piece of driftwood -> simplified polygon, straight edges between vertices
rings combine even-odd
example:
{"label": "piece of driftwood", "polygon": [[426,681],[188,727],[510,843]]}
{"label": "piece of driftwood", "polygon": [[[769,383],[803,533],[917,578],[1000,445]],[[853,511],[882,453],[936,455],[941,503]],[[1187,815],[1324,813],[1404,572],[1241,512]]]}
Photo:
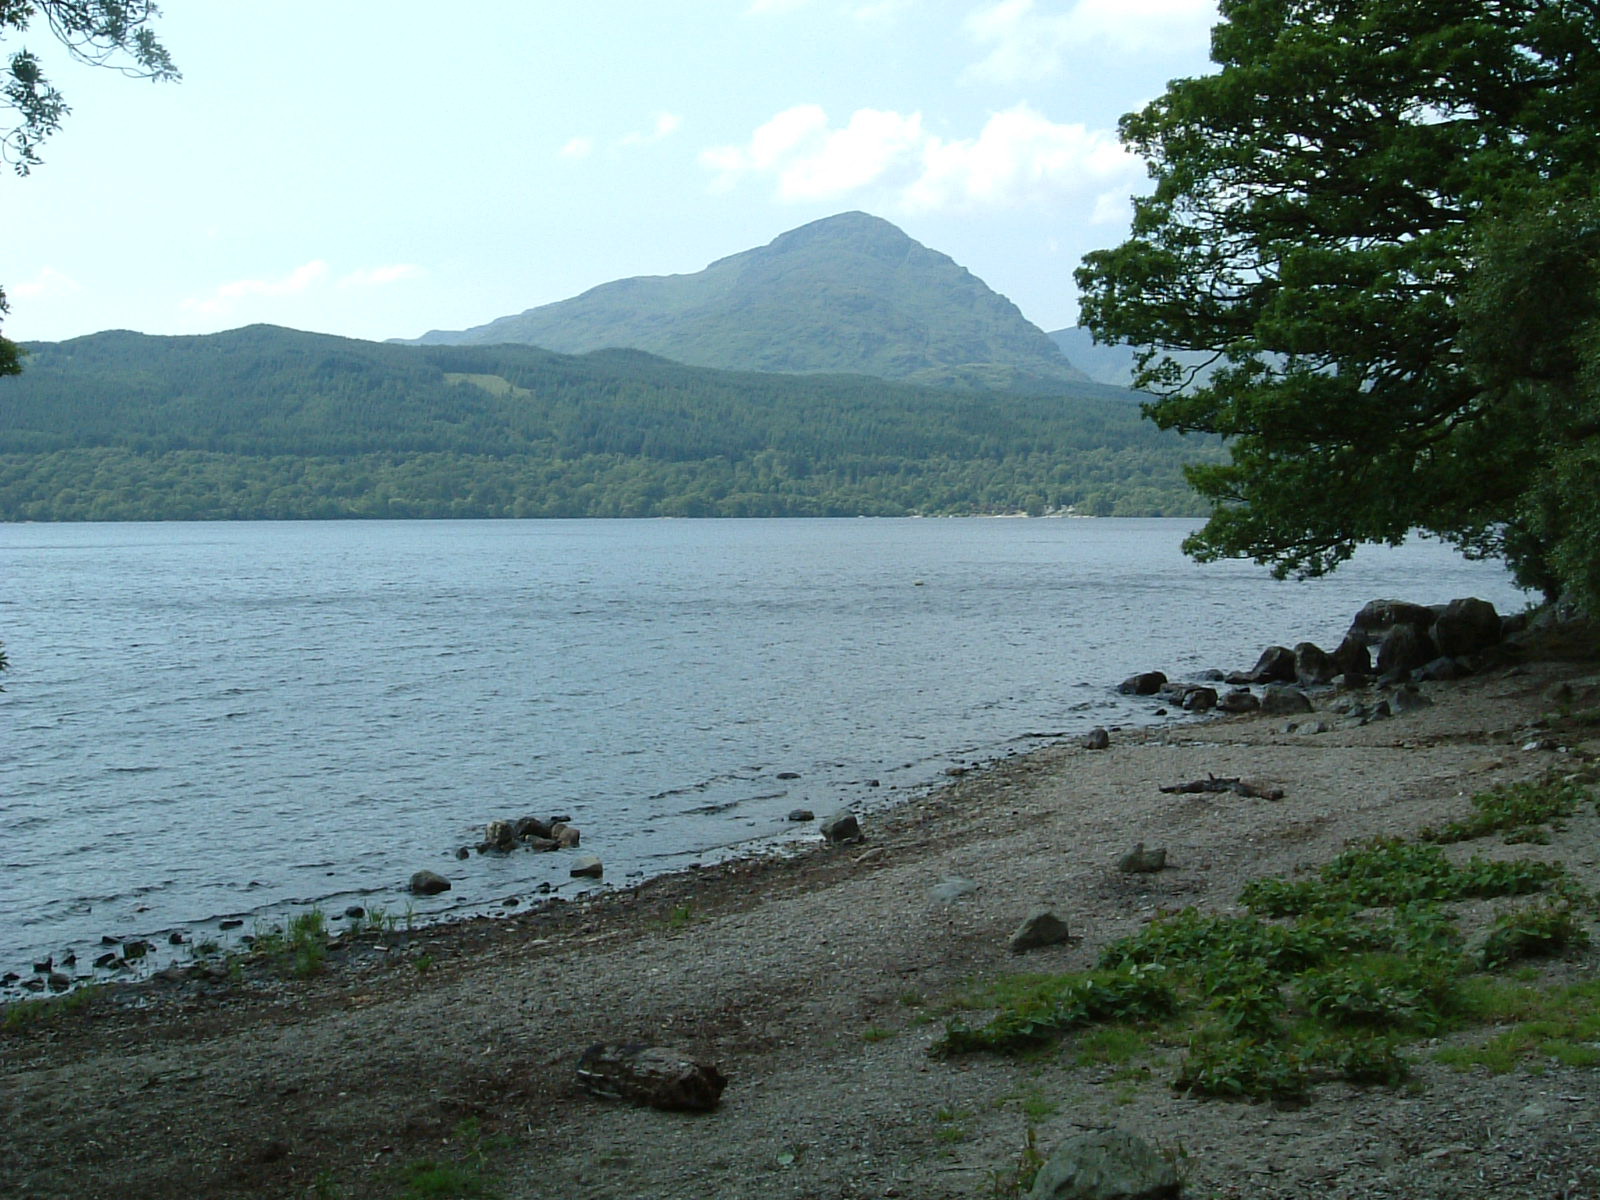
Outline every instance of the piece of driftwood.
{"label": "piece of driftwood", "polygon": [[1209,775],[1206,779],[1160,787],[1160,792],[1168,794],[1179,793],[1187,794],[1231,792],[1247,797],[1274,801],[1282,799],[1285,793],[1281,788],[1265,788],[1238,778],[1223,778]]}
{"label": "piece of driftwood", "polygon": [[718,1105],[726,1080],[716,1066],[700,1062],[678,1049],[640,1044],[597,1044],[585,1050],[577,1066],[578,1084],[593,1095],[671,1110],[709,1111]]}

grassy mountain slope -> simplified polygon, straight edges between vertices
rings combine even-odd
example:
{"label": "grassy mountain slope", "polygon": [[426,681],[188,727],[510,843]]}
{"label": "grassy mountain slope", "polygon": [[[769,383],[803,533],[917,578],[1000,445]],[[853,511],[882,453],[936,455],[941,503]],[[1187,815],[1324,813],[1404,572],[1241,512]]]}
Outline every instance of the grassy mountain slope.
{"label": "grassy mountain slope", "polygon": [[943,386],[979,386],[1049,391],[1086,378],[1061,356],[1047,335],[1024,319],[1015,306],[944,255],[924,247],[884,220],[854,211],[821,220],[783,234],[768,245],[719,260],[697,274],[625,279],[601,285],[579,296],[460,332],[431,331],[416,344],[530,344],[573,354],[609,347],[633,347],[691,365],[772,372],[850,372]]}
{"label": "grassy mountain slope", "polygon": [[1153,430],[1121,393],[1084,383],[1079,397],[953,394],[854,376],[785,376],[695,369],[635,351],[605,351],[574,357],[522,345],[401,347],[256,326],[202,337],[151,337],[122,331],[33,347],[24,375],[0,381],[0,520],[453,516],[843,515],[1045,510],[1073,505],[1084,511],[1120,514],[1194,512],[1180,466],[1217,450]]}

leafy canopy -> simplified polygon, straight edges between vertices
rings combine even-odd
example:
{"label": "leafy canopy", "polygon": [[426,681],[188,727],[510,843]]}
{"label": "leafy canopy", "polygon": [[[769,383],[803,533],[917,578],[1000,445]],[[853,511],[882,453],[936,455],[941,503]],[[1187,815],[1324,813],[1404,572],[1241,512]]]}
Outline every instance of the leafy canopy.
{"label": "leafy canopy", "polygon": [[[38,20],[75,61],[117,70],[124,74],[161,81],[181,78],[175,64],[150,27],[160,10],[149,0],[0,0],[0,38],[26,33]],[[63,96],[46,75],[38,56],[25,46],[12,52],[0,70],[0,106],[10,111],[9,119],[0,116],[0,158],[22,177],[42,162],[38,147],[59,129],[70,109]],[[0,376],[21,371],[21,350],[16,344],[0,336]],[[4,294],[0,290],[0,316],[9,310]]]}
{"label": "leafy canopy", "polygon": [[[1100,340],[1145,345],[1138,384],[1159,396],[1146,410],[1164,428],[1218,433],[1229,439],[1230,462],[1192,468],[1190,482],[1214,505],[1210,522],[1185,547],[1198,557],[1251,556],[1283,573],[1323,574],[1365,542],[1396,543],[1417,527],[1478,553],[1506,556],[1526,584],[1582,593],[1574,562],[1594,563],[1600,542],[1600,491],[1594,478],[1597,240],[1596,182],[1600,180],[1600,4],[1593,0],[1223,0],[1211,51],[1218,73],[1177,82],[1145,109],[1122,119],[1123,140],[1147,160],[1155,190],[1137,201],[1130,240],[1087,256],[1078,273],[1085,322]],[[1202,379],[1166,352],[1207,351],[1220,369]]]}

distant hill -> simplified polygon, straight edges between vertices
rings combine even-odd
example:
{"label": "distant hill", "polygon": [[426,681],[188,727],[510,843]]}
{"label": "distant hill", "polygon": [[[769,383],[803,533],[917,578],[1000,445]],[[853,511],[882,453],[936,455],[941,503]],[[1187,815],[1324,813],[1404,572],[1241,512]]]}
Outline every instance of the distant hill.
{"label": "distant hill", "polygon": [[780,373],[845,372],[940,386],[1049,391],[1086,379],[1014,305],[945,255],[921,245],[887,221],[856,211],[817,221],[783,234],[767,245],[718,260],[696,274],[623,279],[598,286],[576,297],[458,332],[432,331],[410,345],[523,343],[572,354],[611,347],[640,349],[689,365]]}
{"label": "distant hill", "polygon": [[528,346],[402,346],[256,326],[203,337],[152,337],[124,331],[30,346],[24,374],[0,380],[0,521],[446,517],[826,516],[1074,511],[1097,515],[1192,515],[1200,509],[1180,475],[1184,463],[1220,458],[1215,442],[1166,435],[1142,419],[1126,393],[1084,382],[1072,396],[945,392],[858,376],[794,376],[698,369],[627,349],[570,356]]}
{"label": "distant hill", "polygon": [[[1128,345],[1101,345],[1095,343],[1089,330],[1075,326],[1051,332],[1047,335],[1067,358],[1090,379],[1101,384],[1122,388],[1131,387],[1135,369],[1136,348]],[[1199,368],[1199,379],[1209,376],[1208,368],[1212,355],[1179,351],[1171,355],[1180,362],[1189,362]]]}

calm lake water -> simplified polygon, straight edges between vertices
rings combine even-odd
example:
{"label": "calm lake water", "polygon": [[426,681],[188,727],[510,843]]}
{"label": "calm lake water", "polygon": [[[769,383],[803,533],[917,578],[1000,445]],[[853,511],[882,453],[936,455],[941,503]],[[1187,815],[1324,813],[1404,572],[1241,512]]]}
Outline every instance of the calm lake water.
{"label": "calm lake water", "polygon": [[[206,523],[0,526],[0,637],[12,661],[0,700],[0,973],[73,947],[83,971],[102,937],[212,931],[221,919],[274,920],[314,902],[334,913],[355,902],[426,917],[488,911],[545,883],[574,895],[567,853],[453,858],[494,817],[571,814],[613,885],[787,837],[816,837],[785,820],[790,810],[878,804],[937,779],[947,765],[991,758],[1096,725],[1156,721],[1153,704],[1117,696],[1114,685],[1133,671],[1248,667],[1268,643],[1335,645],[1362,602],[1385,595],[1431,603],[1476,594],[1511,612],[1526,602],[1501,571],[1428,542],[1363,554],[1329,580],[1278,583],[1250,563],[1193,564],[1178,553],[1187,520],[888,520]],[[412,902],[401,889],[424,866],[453,879],[451,893]]]}

